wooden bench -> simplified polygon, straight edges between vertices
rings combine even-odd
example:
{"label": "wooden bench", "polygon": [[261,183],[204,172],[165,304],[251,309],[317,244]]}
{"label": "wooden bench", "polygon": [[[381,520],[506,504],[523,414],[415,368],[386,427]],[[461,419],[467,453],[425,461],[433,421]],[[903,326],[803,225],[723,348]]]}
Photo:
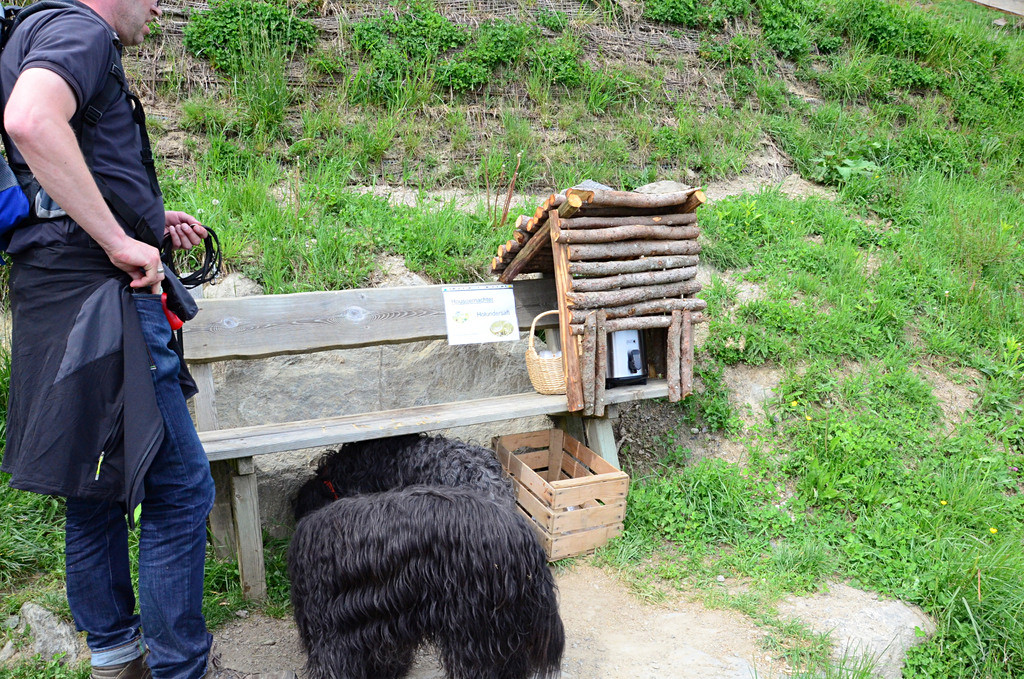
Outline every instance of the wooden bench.
{"label": "wooden bench", "polygon": [[[542,415],[566,417],[558,424],[617,467],[616,448],[609,419],[569,416],[565,395],[544,395],[532,392],[282,423],[222,429],[218,427],[212,364],[219,362],[446,338],[447,334],[441,285],[199,300],[200,312],[184,329],[184,353],[200,389],[195,401],[197,428],[209,459],[217,487],[217,498],[210,520],[216,554],[221,557],[237,554],[243,590],[248,598],[264,598],[266,589],[254,456],[339,444],[347,442]],[[557,307],[555,286],[549,278],[514,282],[519,328],[527,332],[535,315]],[[605,391],[607,405],[668,395],[666,381],[657,379],[641,386],[621,387]],[[558,322],[553,315],[543,319]]]}

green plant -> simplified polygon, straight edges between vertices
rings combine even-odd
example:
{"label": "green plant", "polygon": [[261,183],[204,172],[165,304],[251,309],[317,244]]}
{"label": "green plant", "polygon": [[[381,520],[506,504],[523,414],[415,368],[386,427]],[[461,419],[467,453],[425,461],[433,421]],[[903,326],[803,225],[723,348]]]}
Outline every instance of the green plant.
{"label": "green plant", "polygon": [[37,655],[30,660],[0,668],[0,679],[85,679],[91,675],[91,667],[86,663],[71,665],[65,664],[62,659],[44,660]]}
{"label": "green plant", "polygon": [[534,72],[543,77],[549,84],[560,84],[569,87],[575,87],[583,81],[584,68],[579,62],[582,52],[575,37],[565,34],[554,40],[545,40],[535,45],[534,49],[529,58]]}
{"label": "green plant", "polygon": [[336,49],[322,50],[307,59],[307,65],[314,71],[326,75],[335,75],[347,70],[347,64],[342,54]]}
{"label": "green plant", "polygon": [[871,139],[862,134],[852,139],[840,142],[837,149],[823,152],[819,157],[809,159],[812,164],[811,175],[815,180],[824,183],[838,184],[851,181],[854,177],[871,177],[880,173],[882,169],[875,161],[879,159],[884,147],[882,143]]}
{"label": "green plant", "polygon": [[741,0],[652,0],[644,4],[643,14],[645,18],[678,24],[689,27],[700,27],[721,28],[726,21],[735,17],[744,16],[750,11],[750,4]]}
{"label": "green plant", "polygon": [[560,33],[566,29],[569,25],[568,15],[564,12],[560,10],[553,10],[543,7],[539,7],[534,14],[537,24],[554,32]]}
{"label": "green plant", "polygon": [[281,135],[286,113],[295,96],[288,84],[287,63],[287,49],[273,42],[269,31],[254,29],[250,39],[242,45],[232,80],[232,89],[240,109],[239,119],[244,132],[258,138],[273,139]]}
{"label": "green plant", "polygon": [[184,129],[192,131],[199,131],[209,134],[222,134],[232,125],[233,119],[232,112],[224,103],[215,98],[205,95],[200,95],[189,98],[182,103],[182,113],[181,124]]}
{"label": "green plant", "polygon": [[214,66],[233,72],[243,69],[249,43],[253,36],[262,37],[271,45],[274,51],[290,57],[295,51],[313,46],[316,36],[316,29],[312,24],[295,16],[280,6],[252,0],[218,0],[208,10],[194,13],[185,28],[185,46],[195,55],[209,59]]}

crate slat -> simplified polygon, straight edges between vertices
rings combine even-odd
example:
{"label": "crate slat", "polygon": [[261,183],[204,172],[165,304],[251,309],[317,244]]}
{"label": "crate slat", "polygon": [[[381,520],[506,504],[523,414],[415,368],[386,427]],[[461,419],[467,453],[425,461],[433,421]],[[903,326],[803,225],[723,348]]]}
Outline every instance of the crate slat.
{"label": "crate slat", "polygon": [[603,526],[590,530],[558,536],[549,539],[550,546],[545,545],[548,551],[549,561],[589,553],[604,545],[611,539],[621,534],[622,530],[622,524],[611,526]]}
{"label": "crate slat", "polygon": [[[589,499],[594,498],[610,501],[626,497],[628,490],[628,476],[623,475],[623,478],[597,482],[587,485],[583,485],[555,490],[551,503],[553,509],[562,509],[573,506],[577,506]],[[570,481],[560,481],[555,483],[567,483],[579,481],[574,479]]]}
{"label": "crate slat", "polygon": [[501,437],[494,439],[494,447],[504,467],[513,478],[516,488],[518,510],[529,519],[550,561],[590,552],[621,533],[626,506],[629,478],[580,442],[560,430],[553,429]]}
{"label": "crate slat", "polygon": [[560,512],[552,515],[551,525],[549,531],[555,534],[566,534],[594,527],[621,524],[624,518],[626,504],[623,500],[615,503],[594,506],[573,511]]}

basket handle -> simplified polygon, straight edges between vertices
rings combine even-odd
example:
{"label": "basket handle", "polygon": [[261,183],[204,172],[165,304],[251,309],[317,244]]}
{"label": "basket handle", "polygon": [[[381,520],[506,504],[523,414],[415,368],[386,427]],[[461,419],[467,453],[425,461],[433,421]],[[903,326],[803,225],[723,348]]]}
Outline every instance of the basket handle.
{"label": "basket handle", "polygon": [[534,351],[535,328],[538,320],[543,317],[552,314],[558,314],[559,312],[557,309],[544,312],[538,315],[533,319],[530,330],[528,344],[528,348],[530,351]]}

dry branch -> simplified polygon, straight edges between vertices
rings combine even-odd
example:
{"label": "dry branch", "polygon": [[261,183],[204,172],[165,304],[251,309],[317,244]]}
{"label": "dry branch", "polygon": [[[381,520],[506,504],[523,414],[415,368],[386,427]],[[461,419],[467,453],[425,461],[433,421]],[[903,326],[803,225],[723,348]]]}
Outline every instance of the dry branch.
{"label": "dry branch", "polygon": [[583,204],[589,204],[593,202],[595,193],[594,191],[583,189],[578,189],[572,188],[565,191],[565,196],[575,196],[581,199]]}
{"label": "dry branch", "polygon": [[614,218],[643,216],[647,217],[662,216],[669,214],[680,214],[680,206],[673,206],[666,208],[610,207],[603,207],[584,204],[578,214],[580,218]]}
{"label": "dry branch", "polygon": [[575,217],[563,221],[562,229],[602,228],[640,224],[650,225],[673,226],[691,225],[697,222],[696,214],[692,213],[683,214],[673,213],[664,215],[644,216],[604,217]]}
{"label": "dry branch", "polygon": [[563,362],[566,378],[567,412],[575,412],[583,409],[584,405],[579,359],[578,348],[568,327],[568,292],[572,281],[567,269],[568,259],[565,249],[568,247],[556,242],[560,229],[560,219],[556,209],[549,212],[546,226],[550,235],[542,240],[549,241],[554,262],[554,274],[560,317],[559,334],[563,351]]}
{"label": "dry branch", "polygon": [[592,292],[621,289],[639,286],[655,285],[673,283],[694,278],[697,272],[697,267],[688,267],[686,268],[643,272],[596,278],[575,278],[572,282],[572,288],[574,292]]}
{"label": "dry branch", "polygon": [[706,202],[706,196],[702,190],[696,190],[685,202],[680,209],[680,212],[693,212],[698,207]]}
{"label": "dry branch", "polygon": [[591,312],[586,319],[582,345],[582,364],[581,369],[584,394],[584,416],[593,416],[594,407],[596,359],[595,355],[596,345],[596,312]]}
{"label": "dry branch", "polygon": [[518,275],[523,272],[523,270],[530,261],[534,254],[546,246],[549,246],[548,230],[549,226],[546,223],[522,248],[517,255],[506,267],[499,277],[500,283],[509,283]]}
{"label": "dry branch", "polygon": [[682,328],[682,311],[674,310],[671,314],[671,321],[668,328],[667,341],[666,376],[668,391],[669,402],[678,402],[680,398],[680,340]]}
{"label": "dry branch", "polygon": [[[701,311],[706,309],[706,301],[699,299],[664,299],[633,304],[617,307],[608,307],[604,308],[608,319],[612,319],[670,314],[673,310],[680,310]],[[583,323],[588,312],[584,310],[570,310],[570,319],[572,323]]]}
{"label": "dry branch", "polygon": [[694,348],[692,324],[694,322],[690,311],[683,310],[681,346],[680,387],[681,399],[693,393],[693,376]]}
{"label": "dry branch", "polygon": [[582,229],[562,232],[559,237],[559,242],[571,244],[582,244],[605,243],[632,240],[675,240],[694,239],[698,237],[700,231],[694,226],[657,226],[637,224],[632,225],[594,229]]}
{"label": "dry branch", "polygon": [[[671,316],[648,316],[644,317],[609,319],[604,323],[606,332],[611,332],[634,329],[641,330],[653,328],[668,328],[671,322]],[[584,323],[570,325],[571,333],[575,336],[582,335],[584,331]],[[702,314],[696,313],[691,316],[691,323],[697,323],[705,320]]]}
{"label": "dry branch", "polygon": [[[661,194],[646,194],[622,191],[601,190],[593,191],[592,200],[586,201],[588,205],[599,207],[661,208],[682,205],[699,189],[691,189],[686,191]],[[578,190],[570,189],[565,193],[570,194]]]}
{"label": "dry branch", "polygon": [[[605,392],[606,384],[605,379],[607,371],[607,320],[604,310],[599,310],[596,315],[596,350],[595,363],[596,361],[594,380],[595,385],[594,406],[594,416],[604,417],[605,412]],[[575,333],[570,330],[570,336]]]}
{"label": "dry branch", "polygon": [[568,246],[568,256],[570,261],[591,260],[624,259],[653,256],[668,255],[695,255],[701,251],[701,245],[693,239],[676,241],[627,241],[618,243],[600,244],[585,244]]}
{"label": "dry branch", "polygon": [[646,286],[613,291],[584,293],[568,292],[566,296],[568,303],[578,308],[588,309],[616,307],[641,302],[677,297],[686,294],[692,294],[700,291],[701,285],[694,279],[671,284]]}
{"label": "dry branch", "polygon": [[582,200],[579,196],[569,195],[565,200],[558,208],[558,213],[560,218],[568,218],[575,214],[579,210],[582,205]]}
{"label": "dry branch", "polygon": [[695,255],[688,256],[662,256],[631,260],[576,262],[571,262],[569,266],[569,272],[575,276],[605,276],[646,271],[672,269],[695,266],[699,263],[699,258]]}

